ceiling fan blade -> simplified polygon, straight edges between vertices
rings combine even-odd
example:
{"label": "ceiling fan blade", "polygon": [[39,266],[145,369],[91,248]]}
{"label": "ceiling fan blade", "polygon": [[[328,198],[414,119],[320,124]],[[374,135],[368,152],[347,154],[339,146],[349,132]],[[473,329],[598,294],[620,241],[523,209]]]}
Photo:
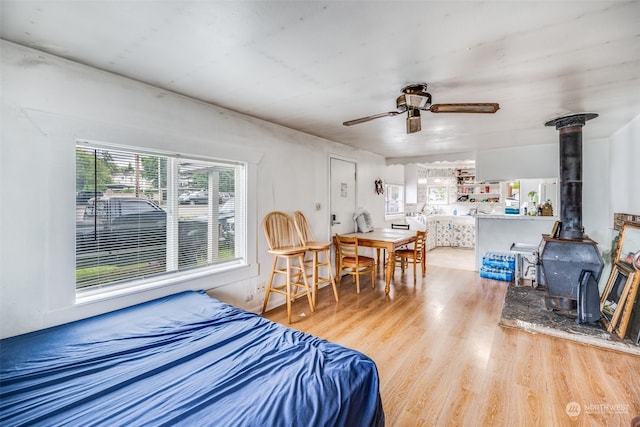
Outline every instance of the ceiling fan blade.
{"label": "ceiling fan blade", "polygon": [[369,116],[357,119],[344,122],[343,123],[344,126],[349,126],[362,123],[379,118],[390,116],[394,116],[402,113],[405,111],[390,111],[392,112],[387,112]]}
{"label": "ceiling fan blade", "polygon": [[428,109],[433,113],[483,113],[488,114],[495,113],[500,108],[498,103],[451,103],[449,104],[434,104]]}

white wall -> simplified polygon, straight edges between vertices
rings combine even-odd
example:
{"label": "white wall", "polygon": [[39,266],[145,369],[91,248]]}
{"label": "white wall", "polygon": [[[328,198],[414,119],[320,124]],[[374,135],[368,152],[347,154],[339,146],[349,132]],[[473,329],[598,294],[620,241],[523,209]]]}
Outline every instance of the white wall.
{"label": "white wall", "polygon": [[[386,163],[382,157],[265,122],[53,56],[1,41],[2,126],[0,144],[0,336],[6,337],[105,312],[186,289],[211,289],[211,295],[250,310],[259,310],[262,303],[260,295],[245,303],[248,291],[269,278],[272,259],[268,253],[260,223],[265,214],[274,209],[290,212],[299,209],[307,213],[318,238],[329,238],[328,158],[332,153],[358,161],[358,204],[373,213],[375,224],[383,224],[383,200],[373,192],[373,183]],[[232,273],[190,279],[167,287],[83,305],[75,305],[75,141],[76,137],[208,157],[241,157],[249,161],[255,186],[249,189],[249,213],[256,212],[248,228],[250,267]],[[283,302],[272,298],[272,306]],[[315,211],[316,202],[321,204],[321,210]]]}
{"label": "white wall", "polygon": [[611,187],[610,196],[611,214],[617,212],[635,214],[640,214],[640,113],[636,118],[615,133],[611,138],[610,173],[610,179]]}
{"label": "white wall", "polygon": [[516,243],[532,245],[538,245],[542,239],[542,234],[549,234],[552,230],[555,218],[551,217],[521,217],[515,218],[511,217],[503,218],[479,216],[476,219],[476,269],[479,270],[482,265],[482,257],[488,252],[510,253],[511,244]]}
{"label": "white wall", "polygon": [[478,150],[476,164],[476,181],[507,181],[515,179],[528,179],[557,177],[559,168],[559,153],[557,132],[549,132],[549,141],[541,141],[541,145],[512,147],[500,149],[484,150]]}
{"label": "white wall", "polygon": [[[589,139],[587,123],[583,130],[583,225],[587,235],[599,243],[602,250],[608,249],[610,244],[610,230],[612,219],[610,212],[608,195],[610,191],[609,169],[610,165],[609,152],[610,144],[608,140],[599,140]],[[549,135],[550,143],[532,146],[478,151],[476,168],[477,180],[509,180],[523,178],[559,178],[559,151],[557,130]],[[559,206],[554,206],[554,215],[559,215]],[[526,192],[522,192],[522,196],[526,201]],[[508,252],[508,248],[504,248],[503,252]],[[535,244],[536,242],[520,242]]]}
{"label": "white wall", "polygon": [[385,183],[394,184],[405,185],[405,165],[392,165],[385,168]]}
{"label": "white wall", "polygon": [[608,196],[611,186],[609,175],[609,158],[610,142],[606,140],[585,140],[589,124],[587,123],[583,129],[583,200],[582,219],[585,232],[588,236],[597,242],[601,251],[608,250],[611,242],[610,231],[614,218],[610,212],[610,204]]}

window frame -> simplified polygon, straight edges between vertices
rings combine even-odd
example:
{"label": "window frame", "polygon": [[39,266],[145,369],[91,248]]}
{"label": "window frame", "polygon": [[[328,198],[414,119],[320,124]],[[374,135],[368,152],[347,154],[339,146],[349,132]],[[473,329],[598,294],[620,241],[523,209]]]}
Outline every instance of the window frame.
{"label": "window frame", "polygon": [[[167,157],[173,159],[208,162],[241,166],[243,171],[240,178],[235,184],[235,197],[242,197],[241,204],[244,210],[243,223],[235,224],[237,228],[235,246],[241,246],[240,256],[230,260],[197,267],[187,270],[170,270],[169,266],[165,267],[165,271],[155,276],[149,277],[138,277],[123,281],[119,281],[80,288],[75,288],[76,304],[83,304],[107,298],[115,297],[156,288],[165,287],[204,277],[215,275],[225,283],[257,275],[257,258],[252,258],[251,254],[255,253],[255,243],[250,245],[247,236],[255,235],[250,212],[255,212],[255,203],[249,204],[249,182],[257,183],[256,172],[257,163],[241,159],[233,160],[182,153],[174,153],[152,149],[142,149],[138,147],[92,141],[84,139],[76,139],[74,149],[81,147],[100,150],[111,150],[149,156]],[[175,205],[178,205],[178,199],[179,191],[178,187],[179,177],[176,169],[171,177],[171,173],[167,172],[167,199],[175,194]],[[178,215],[173,215],[174,227],[178,222]],[[167,212],[167,228],[169,228],[169,212]],[[209,289],[222,285],[213,283]],[[166,210],[172,209],[168,202]],[[173,182],[169,185],[170,178]],[[175,249],[177,254],[177,242]]]}
{"label": "window frame", "polygon": [[[405,214],[405,188],[404,184],[392,183],[385,183],[384,200],[384,213],[385,217],[402,216]],[[400,200],[399,198],[398,212],[388,212],[389,202],[388,198],[392,192],[391,187],[397,187],[397,194],[399,194]]]}

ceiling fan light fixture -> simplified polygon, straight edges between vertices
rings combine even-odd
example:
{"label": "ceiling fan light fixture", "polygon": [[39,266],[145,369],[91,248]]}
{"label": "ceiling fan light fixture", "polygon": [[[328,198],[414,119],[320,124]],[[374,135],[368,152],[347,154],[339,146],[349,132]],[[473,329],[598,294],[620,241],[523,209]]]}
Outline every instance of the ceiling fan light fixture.
{"label": "ceiling fan light fixture", "polygon": [[415,108],[424,110],[428,109],[431,105],[431,96],[428,94],[405,94],[400,96],[405,99],[406,106],[410,108]]}
{"label": "ceiling fan light fixture", "polygon": [[407,134],[415,133],[421,131],[421,123],[420,110],[415,108],[408,111],[408,116],[406,122]]}
{"label": "ceiling fan light fixture", "polygon": [[500,108],[498,103],[466,103],[432,104],[432,97],[427,91],[427,87],[426,83],[410,84],[402,88],[402,94],[396,98],[396,104],[397,110],[384,113],[381,113],[343,122],[343,126],[349,126],[370,121],[378,118],[398,115],[406,112],[408,116],[406,120],[407,133],[413,133],[421,131],[420,110],[435,113],[482,113],[489,114],[494,113]]}
{"label": "ceiling fan light fixture", "polygon": [[396,98],[396,104],[397,110],[403,112],[407,111],[407,101],[404,94],[401,95]]}

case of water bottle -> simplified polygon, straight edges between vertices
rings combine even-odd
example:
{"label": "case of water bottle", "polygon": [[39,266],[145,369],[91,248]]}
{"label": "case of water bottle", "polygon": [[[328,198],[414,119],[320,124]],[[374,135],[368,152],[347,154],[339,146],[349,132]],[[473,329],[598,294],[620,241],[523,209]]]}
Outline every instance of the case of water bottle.
{"label": "case of water bottle", "polygon": [[515,255],[506,253],[486,252],[482,259],[482,266],[515,270],[515,263],[516,259]]}
{"label": "case of water bottle", "polygon": [[514,273],[513,270],[501,268],[495,268],[482,266],[480,270],[480,277],[492,279],[496,280],[507,281],[509,282],[513,280]]}
{"label": "case of water bottle", "polygon": [[512,281],[514,277],[516,256],[504,253],[499,253],[487,252],[482,259],[482,265],[480,269],[480,277],[504,281]]}

